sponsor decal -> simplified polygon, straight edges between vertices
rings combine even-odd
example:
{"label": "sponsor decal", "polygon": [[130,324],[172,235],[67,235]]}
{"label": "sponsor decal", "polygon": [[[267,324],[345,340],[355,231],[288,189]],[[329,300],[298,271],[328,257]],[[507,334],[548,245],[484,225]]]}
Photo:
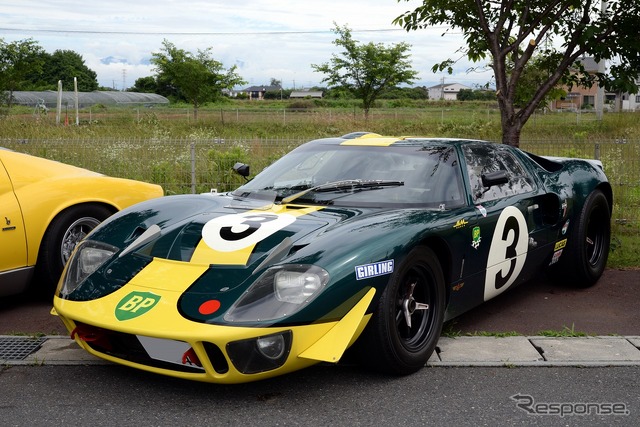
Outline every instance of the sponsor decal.
{"label": "sponsor decal", "polygon": [[562,216],[564,219],[567,215],[567,209],[568,205],[566,200],[562,203],[561,207],[562,207]]}
{"label": "sponsor decal", "polygon": [[454,224],[453,228],[454,227],[456,229],[465,228],[468,223],[464,218],[459,220]]}
{"label": "sponsor decal", "polygon": [[570,220],[567,220],[562,228],[562,235],[565,235],[567,232],[569,226]]}
{"label": "sponsor decal", "polygon": [[487,216],[487,212],[485,208],[481,205],[477,205],[476,208],[479,210],[483,217],[485,217]]}
{"label": "sponsor decal", "polygon": [[464,284],[464,282],[460,282],[462,283],[459,283],[453,286],[452,289],[454,291],[458,291],[463,288]]}
{"label": "sponsor decal", "polygon": [[552,265],[558,262],[562,254],[563,250],[561,249],[555,252],[554,253],[552,259],[549,265]]}
{"label": "sponsor decal", "polygon": [[149,311],[158,303],[161,298],[160,296],[149,292],[145,292],[133,291],[123,298],[120,301],[116,306],[115,313],[115,317],[120,321],[129,320],[142,315]]}
{"label": "sponsor decal", "polygon": [[567,243],[567,239],[564,239],[557,242],[556,243],[554,249],[554,251],[557,251],[564,248],[565,247]]}
{"label": "sponsor decal", "polygon": [[472,242],[471,244],[474,249],[478,249],[481,241],[480,228],[481,227],[477,226],[473,228],[472,233]]}
{"label": "sponsor decal", "polygon": [[394,260],[387,260],[369,264],[356,266],[355,269],[356,279],[359,280],[365,279],[378,276],[387,275],[393,273],[394,269]]}

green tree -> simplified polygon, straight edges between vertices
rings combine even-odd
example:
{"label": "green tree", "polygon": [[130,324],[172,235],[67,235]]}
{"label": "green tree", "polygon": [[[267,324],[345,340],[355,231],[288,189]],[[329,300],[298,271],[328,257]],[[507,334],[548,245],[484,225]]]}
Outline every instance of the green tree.
{"label": "green tree", "polygon": [[[422,5],[397,17],[394,22],[409,31],[427,27],[444,25],[462,33],[466,47],[460,47],[467,58],[475,62],[489,59],[496,83],[496,95],[501,114],[502,143],[518,146],[522,128],[538,106],[558,84],[577,85],[591,87],[596,81],[605,88],[624,87],[628,93],[636,93],[638,89],[635,80],[640,72],[640,44],[637,40],[640,26],[640,3],[636,0],[612,0],[605,2],[598,0],[507,0],[502,1],[462,0],[423,0]],[[519,86],[526,84],[527,64],[535,57],[545,64],[548,75],[542,76],[534,90],[518,100]],[[591,55],[596,60],[615,60],[615,65],[610,67],[609,73],[586,74],[579,58]],[[434,66],[433,71],[453,70],[454,60],[448,59]],[[571,72],[577,66],[579,72]]]}
{"label": "green tree", "polygon": [[[513,101],[516,108],[525,108],[530,101],[536,94],[540,86],[544,84],[551,74],[556,70],[556,66],[559,60],[558,54],[544,54],[534,55],[523,68],[520,79],[515,89],[515,93]],[[545,95],[536,107],[537,108],[543,107],[553,100],[566,96],[566,91],[557,86],[553,86]],[[507,65],[511,73],[516,65],[510,62]]]}
{"label": "green tree", "polygon": [[339,36],[333,43],[344,50],[339,54],[334,54],[328,63],[310,65],[314,70],[327,76],[321,81],[326,83],[330,86],[339,86],[349,91],[357,98],[362,100],[365,117],[367,118],[371,107],[382,91],[388,88],[404,83],[411,84],[418,73],[412,69],[409,59],[409,53],[410,45],[404,42],[387,46],[380,43],[373,43],[361,44],[352,38],[351,30],[346,26],[341,27],[337,25],[332,31]]}
{"label": "green tree", "polygon": [[147,93],[156,93],[158,89],[157,80],[152,76],[145,76],[147,77],[142,77],[135,80],[134,84],[130,91],[134,92]]}
{"label": "green tree", "polygon": [[175,45],[164,39],[163,46],[160,52],[152,54],[151,62],[155,65],[157,73],[158,88],[184,99],[194,106],[194,116],[197,120],[198,109],[203,103],[215,100],[222,95],[222,89],[231,89],[235,86],[246,83],[236,72],[236,65],[225,71],[222,64],[211,57],[211,48],[200,50],[195,55],[182,49],[178,49]]}
{"label": "green tree", "polygon": [[270,80],[270,86],[274,86],[281,87],[281,80],[277,79],[272,77]]}
{"label": "green tree", "polygon": [[27,78],[30,73],[36,73],[41,71],[43,62],[42,57],[43,49],[32,39],[26,39],[7,43],[2,39],[0,39],[0,90],[4,90],[8,91],[7,102],[9,109],[12,105],[13,92],[21,89],[28,83]]}
{"label": "green tree", "polygon": [[42,53],[43,63],[41,72],[37,73],[31,73],[31,80],[35,89],[48,89],[57,90],[58,81],[61,81],[63,90],[70,91],[74,91],[74,76],[77,80],[78,90],[85,92],[93,91],[98,89],[97,73],[86,66],[85,62],[81,55],[74,51],[70,50],[57,50],[52,54]]}

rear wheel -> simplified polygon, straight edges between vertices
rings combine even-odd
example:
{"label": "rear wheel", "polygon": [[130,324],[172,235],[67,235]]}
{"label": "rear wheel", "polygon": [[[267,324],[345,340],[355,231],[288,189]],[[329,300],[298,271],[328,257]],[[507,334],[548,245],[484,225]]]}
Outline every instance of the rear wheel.
{"label": "rear wheel", "polygon": [[59,278],[66,263],[69,259],[76,245],[93,229],[113,213],[109,208],[99,205],[81,205],[69,208],[58,215],[50,224],[42,240],[38,257],[34,284],[36,293],[44,297],[52,296]]}
{"label": "rear wheel", "polygon": [[424,366],[433,352],[441,332],[445,306],[445,290],[443,273],[439,262],[434,252],[428,248],[422,247],[413,250],[394,273],[382,295],[370,322],[360,339],[360,358],[365,365],[383,372],[399,375],[405,375],[415,372]]}
{"label": "rear wheel", "polygon": [[608,200],[600,190],[595,190],[587,198],[581,212],[576,219],[576,223],[569,235],[565,252],[561,257],[562,262],[561,266],[565,280],[575,286],[585,288],[594,285],[601,276],[606,266],[610,245],[610,210]]}

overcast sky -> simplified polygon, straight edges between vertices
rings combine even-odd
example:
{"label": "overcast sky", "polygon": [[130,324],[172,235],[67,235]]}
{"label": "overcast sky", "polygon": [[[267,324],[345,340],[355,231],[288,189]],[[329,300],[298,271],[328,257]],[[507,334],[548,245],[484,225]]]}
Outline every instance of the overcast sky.
{"label": "overcast sky", "polygon": [[355,40],[365,43],[371,42],[389,44],[403,42],[410,43],[413,66],[420,73],[414,85],[431,86],[440,83],[443,77],[446,84],[455,82],[472,86],[489,82],[493,73],[466,72],[473,65],[463,60],[458,64],[454,75],[432,73],[431,68],[436,62],[461,56],[455,51],[463,45],[460,34],[450,33],[442,37],[445,27],[407,32],[392,23],[393,19],[406,11],[415,9],[422,1],[370,0],[308,0],[304,1],[266,0],[112,0],[104,1],[84,0],[0,0],[0,38],[7,42],[32,38],[50,54],[59,49],[72,50],[82,55],[86,65],[97,73],[99,85],[119,89],[132,86],[137,78],[153,75],[153,67],[149,63],[152,52],[159,51],[165,38],[181,49],[195,53],[200,49],[212,48],[212,57],[223,63],[225,69],[235,65],[248,86],[268,84],[271,78],[281,80],[285,88],[301,89],[321,84],[323,75],[313,72],[310,65],[326,62],[340,49],[331,43],[338,37],[331,31],[335,23],[349,27]]}

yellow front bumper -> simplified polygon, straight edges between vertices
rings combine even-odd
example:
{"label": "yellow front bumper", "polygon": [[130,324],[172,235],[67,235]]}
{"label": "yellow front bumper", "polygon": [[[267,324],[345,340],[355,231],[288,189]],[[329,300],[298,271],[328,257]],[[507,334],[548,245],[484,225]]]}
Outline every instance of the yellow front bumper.
{"label": "yellow front bumper", "polygon": [[[149,355],[151,361],[158,358],[163,359],[159,367],[157,363],[140,363],[114,353],[99,351],[83,333],[74,333],[73,337],[81,347],[92,354],[107,360],[148,371],[193,380],[220,383],[240,383],[267,378],[298,370],[322,361],[338,362],[344,352],[360,335],[370,317],[365,313],[376,291],[372,287],[340,321],[289,327],[269,327],[265,328],[212,325],[190,321],[179,315],[177,308],[181,292],[159,289],[151,289],[130,284],[111,294],[93,301],[76,302],[54,297],[54,307],[57,314],[71,333],[88,325],[92,328],[139,341]],[[283,331],[291,331],[292,337],[291,349],[285,363],[278,368],[253,374],[244,374],[237,369],[227,351],[227,345],[232,342],[274,334]],[[153,307],[141,315],[123,320],[116,317],[116,309],[131,292],[152,293],[158,297]],[[217,347],[226,360],[229,369],[224,372],[216,369],[216,362],[211,360],[211,343]],[[185,349],[195,354],[201,367],[187,372],[181,364],[191,366],[191,359],[184,357]],[[156,352],[165,354],[167,351],[177,353],[171,357],[155,356]]]}

